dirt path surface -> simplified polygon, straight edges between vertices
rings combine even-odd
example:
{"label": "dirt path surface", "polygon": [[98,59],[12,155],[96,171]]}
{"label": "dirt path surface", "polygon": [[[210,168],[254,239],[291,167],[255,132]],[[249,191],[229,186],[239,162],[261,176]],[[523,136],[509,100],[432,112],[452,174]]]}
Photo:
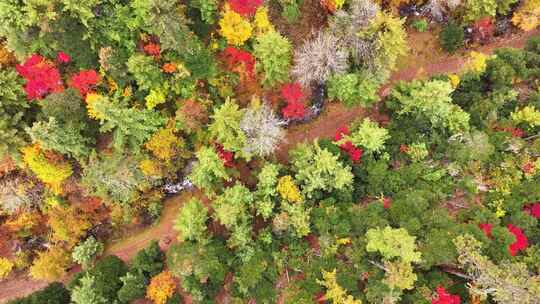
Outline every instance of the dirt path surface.
{"label": "dirt path surface", "polygon": [[[327,138],[332,136],[339,127],[346,125],[358,118],[368,115],[375,115],[376,110],[370,112],[361,107],[347,108],[338,103],[328,104],[320,117],[309,123],[289,128],[285,143],[281,145],[277,154],[280,161],[287,161],[288,151],[298,143],[311,141],[316,138]],[[114,254],[127,261],[152,240],[174,239],[175,234],[172,228],[174,220],[182,203],[194,195],[199,196],[198,192],[184,192],[184,193],[166,200],[161,221],[141,231],[134,231],[133,236],[115,242],[106,250],[106,254]],[[399,81],[404,81],[436,75],[457,72],[461,70],[466,61],[463,53],[452,56],[446,56],[433,63],[420,66],[413,66],[402,69],[393,74],[388,84],[383,87],[380,92],[381,97],[388,95],[392,86]],[[19,274],[7,280],[0,282],[0,303],[6,303],[10,299],[23,296],[48,285],[44,282],[30,280],[26,274]],[[495,48],[510,47],[522,48],[527,40],[531,37],[540,34],[540,29],[526,33],[516,34],[508,38],[499,40],[491,44],[467,50],[472,50],[488,54],[492,53]],[[170,245],[160,241],[161,248],[165,248]],[[410,62],[416,62],[413,57]],[[65,281],[72,275],[67,275]],[[78,270],[74,269],[71,274]]]}

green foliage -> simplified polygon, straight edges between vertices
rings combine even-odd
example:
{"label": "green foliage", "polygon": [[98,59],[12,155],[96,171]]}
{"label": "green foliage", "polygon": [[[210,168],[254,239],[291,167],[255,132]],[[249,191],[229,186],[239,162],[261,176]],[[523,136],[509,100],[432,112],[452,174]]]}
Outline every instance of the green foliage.
{"label": "green foliage", "polygon": [[210,147],[202,147],[196,152],[197,162],[189,176],[190,181],[192,181],[194,185],[203,190],[207,193],[211,193],[220,186],[223,180],[229,180],[230,178],[221,159],[214,149]]}
{"label": "green foliage", "polygon": [[277,279],[278,275],[277,271],[274,266],[274,262],[269,253],[259,250],[246,262],[241,264],[236,272],[234,279],[234,287],[238,289],[239,293],[245,297],[252,297],[256,299],[258,303],[275,303],[276,297],[275,280]]}
{"label": "green foliage", "polygon": [[412,23],[412,27],[417,31],[420,32],[424,32],[428,30],[428,23],[426,19],[424,18],[416,20]]}
{"label": "green foliage", "polygon": [[397,228],[397,229],[387,226],[383,229],[376,228],[374,229],[369,229],[366,234],[366,238],[367,242],[366,249],[369,252],[379,252],[385,260],[390,260],[394,258],[399,258],[406,263],[415,262],[421,262],[421,254],[416,251],[415,237],[409,235],[409,233],[404,228]]}
{"label": "green foliage", "polygon": [[313,195],[315,191],[320,190],[329,192],[335,190],[344,190],[349,188],[352,184],[353,176],[351,172],[351,168],[340,163],[337,156],[319,146],[318,141],[311,144],[301,144],[296,148],[290,152],[291,161],[293,169],[296,172],[295,179],[302,184],[301,191],[309,197]]}
{"label": "green foliage", "polygon": [[164,79],[163,74],[159,67],[155,63],[153,57],[148,56],[140,54],[132,55],[127,62],[128,71],[133,75],[138,85],[139,89],[149,91],[152,89],[161,87],[164,83]]}
{"label": "green foliage", "polygon": [[328,85],[328,94],[329,98],[339,100],[349,107],[359,105],[364,106],[368,106],[379,100],[378,92],[379,84],[378,82],[364,74],[341,74],[330,77]]}
{"label": "green foliage", "polygon": [[297,21],[300,15],[300,7],[303,0],[278,0],[282,10],[281,14],[289,23],[293,23]]}
{"label": "green foliage", "polygon": [[73,289],[71,294],[72,302],[76,304],[105,304],[109,302],[108,300],[98,293],[97,288],[96,282],[94,277],[87,274],[81,278],[78,286]]}
{"label": "green foliage", "polygon": [[218,1],[214,0],[191,0],[190,2],[190,6],[192,6],[196,8],[200,11],[201,17],[204,22],[208,24],[214,24],[216,20],[216,15],[218,8]]}
{"label": "green foliage", "polygon": [[278,32],[276,31],[270,31],[257,37],[254,47],[254,51],[253,53],[257,60],[256,65],[257,71],[264,73],[263,82],[264,86],[268,87],[272,87],[277,84],[287,81],[289,77],[289,71],[291,63],[292,51],[291,43]]}
{"label": "green foliage", "polygon": [[107,202],[120,204],[123,206],[128,206],[139,196],[139,191],[144,189],[151,185],[151,181],[144,175],[138,167],[138,162],[132,157],[120,155],[104,156],[99,157],[92,155],[89,160],[88,164],[84,165],[81,183],[93,194],[103,198]]}
{"label": "green foliage", "polygon": [[27,128],[26,131],[34,143],[38,143],[42,148],[59,152],[75,158],[82,160],[89,156],[91,149],[87,146],[93,142],[93,140],[89,138],[85,138],[81,133],[81,131],[74,128],[68,128],[64,125],[60,125],[54,117],[49,117],[48,122],[35,122],[31,128]]}
{"label": "green foliage", "polygon": [[240,109],[235,102],[228,99],[221,107],[217,108],[211,117],[213,121],[208,128],[210,136],[223,146],[225,150],[236,152],[240,152],[244,146],[246,141],[246,137],[240,127],[240,122],[244,114],[244,110]]}
{"label": "green foliage", "polygon": [[215,218],[228,229],[233,229],[237,226],[249,221],[249,217],[248,209],[253,200],[253,195],[246,187],[238,183],[232,187],[226,188],[222,195],[218,196],[213,202],[214,214]]}
{"label": "green foliage", "polygon": [[[13,69],[2,69],[0,72],[0,158],[7,154],[12,155],[17,155],[19,148],[27,144],[28,140],[24,130],[28,123],[29,116],[28,109],[30,106],[25,97],[22,81]],[[2,4],[0,4],[0,11],[1,9]]]}
{"label": "green foliage", "polygon": [[[469,130],[469,114],[465,112],[458,106],[452,103],[452,99],[450,95],[453,89],[450,83],[439,80],[425,81],[427,82],[417,81],[413,81],[407,84],[402,83],[392,90],[390,105],[396,107],[398,115],[409,114],[426,117],[431,123],[433,127],[440,128],[446,128],[453,134]],[[391,104],[395,101],[397,104]]]}
{"label": "green foliage", "polygon": [[176,276],[182,280],[182,287],[193,296],[194,301],[201,302],[211,300],[217,293],[222,286],[223,282],[228,271],[226,264],[228,258],[228,254],[226,249],[222,243],[212,239],[210,242],[202,243],[194,243],[188,242],[181,244],[176,244],[170,247],[167,253],[167,261],[169,270]]}
{"label": "green foliage", "polygon": [[443,28],[439,34],[439,41],[443,49],[449,53],[453,53],[464,45],[464,32],[462,27],[454,22],[450,22]]}
{"label": "green foliage", "polygon": [[165,260],[165,254],[161,250],[159,246],[158,241],[152,240],[149,245],[145,248],[139,251],[135,257],[131,261],[131,271],[145,276],[145,278],[149,279],[163,271]]}
{"label": "green foliage", "polygon": [[83,269],[88,269],[93,263],[97,257],[103,253],[104,247],[103,243],[99,242],[92,236],[86,239],[86,240],[75,247],[72,253],[73,260],[78,263],[81,264]]}
{"label": "green foliage", "polygon": [[69,289],[74,293],[78,293],[77,298],[81,303],[113,303],[117,297],[117,292],[122,286],[122,281],[119,279],[126,274],[128,269],[125,263],[116,256],[107,256],[101,260],[92,268],[77,275],[70,284]]}
{"label": "green foliage", "polygon": [[351,135],[347,135],[338,143],[343,143],[347,141],[351,141],[355,146],[361,146],[365,148],[371,152],[379,152],[384,149],[385,141],[389,139],[388,130],[383,128],[379,127],[377,123],[372,121],[368,118],[366,118],[352,131]]}
{"label": "green foliage", "polygon": [[133,273],[129,271],[126,275],[120,278],[123,284],[118,293],[118,300],[122,303],[130,303],[136,299],[143,298],[146,293],[146,287],[148,284],[148,279],[142,274],[137,272]]}
{"label": "green foliage", "polygon": [[8,304],[69,304],[71,299],[69,291],[65,288],[63,284],[58,282],[53,282],[43,289],[35,292],[25,298],[21,298],[8,302]]}
{"label": "green foliage", "polygon": [[174,223],[174,228],[179,234],[178,238],[182,241],[192,240],[193,241],[198,241],[203,240],[206,236],[206,223],[208,219],[208,210],[198,199],[193,198],[184,204]]}
{"label": "green foliage", "polygon": [[138,110],[134,108],[129,108],[116,101],[110,101],[108,97],[96,96],[96,100],[92,102],[91,107],[94,116],[99,120],[101,125],[100,132],[113,132],[113,147],[118,151],[122,151],[126,146],[132,151],[139,152],[142,144],[148,140],[152,135],[155,132],[165,124],[166,120],[161,114],[150,110]]}
{"label": "green foliage", "polygon": [[464,9],[465,13],[463,17],[464,21],[471,23],[483,17],[489,16],[494,17],[497,11],[497,0],[467,0],[464,4]]}
{"label": "green foliage", "polygon": [[257,177],[258,177],[257,189],[255,193],[255,203],[257,214],[261,216],[265,219],[267,219],[271,216],[273,212],[274,206],[273,198],[278,195],[276,188],[278,183],[278,178],[280,166],[272,163],[266,163],[262,168],[260,172]]}
{"label": "green foliage", "polygon": [[454,239],[454,243],[459,254],[458,260],[462,268],[466,269],[471,278],[474,285],[469,285],[470,292],[484,298],[489,295],[498,303],[512,303],[519,298],[521,303],[527,303],[531,304],[540,301],[540,284],[535,277],[530,274],[525,264],[520,262],[503,261],[501,264],[497,265],[488,258],[481,254],[482,243],[469,234],[465,234]]}

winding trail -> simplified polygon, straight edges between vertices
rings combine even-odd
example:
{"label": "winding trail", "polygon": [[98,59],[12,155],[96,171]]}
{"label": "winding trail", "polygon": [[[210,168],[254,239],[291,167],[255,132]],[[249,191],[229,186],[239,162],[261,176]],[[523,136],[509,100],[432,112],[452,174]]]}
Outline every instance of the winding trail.
{"label": "winding trail", "polygon": [[[288,161],[288,151],[298,143],[311,141],[317,138],[327,138],[333,136],[337,129],[360,117],[377,114],[372,112],[367,112],[365,108],[359,107],[347,108],[338,102],[327,105],[321,117],[309,123],[289,128],[285,142],[280,146],[276,156],[281,161]],[[114,254],[127,261],[152,240],[175,239],[175,234],[172,228],[175,217],[183,203],[193,196],[202,196],[198,191],[189,191],[165,200],[163,214],[159,222],[151,226],[136,232],[130,237],[114,242],[107,249],[105,254]],[[398,82],[427,77],[439,74],[455,73],[461,70],[467,60],[462,53],[451,56],[445,56],[436,62],[425,65],[407,67],[395,72],[388,83],[379,92],[381,97],[387,96],[393,86]],[[46,282],[32,280],[25,274],[16,274],[5,280],[0,282],[0,304],[5,303],[11,299],[27,295],[46,286]],[[524,33],[518,33],[506,38],[495,41],[487,45],[469,49],[466,51],[475,51],[490,54],[497,48],[506,47],[522,48],[530,37],[540,35],[540,29]],[[66,276],[63,281],[67,282],[72,275],[81,269],[75,267]],[[160,246],[165,249],[170,245],[160,242]],[[413,57],[411,62],[415,62]]]}

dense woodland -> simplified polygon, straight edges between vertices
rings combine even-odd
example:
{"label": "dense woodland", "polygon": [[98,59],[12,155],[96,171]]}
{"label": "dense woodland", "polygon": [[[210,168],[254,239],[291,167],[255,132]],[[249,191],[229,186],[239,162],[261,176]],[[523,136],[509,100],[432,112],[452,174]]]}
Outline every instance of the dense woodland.
{"label": "dense woodland", "polygon": [[[21,299],[0,293],[0,300],[15,304],[122,304],[144,299],[156,304],[190,303],[383,304],[540,303],[540,36],[529,39],[523,48],[496,48],[492,55],[466,50],[535,30],[540,23],[540,0],[185,0],[0,0],[0,286],[22,276],[50,285]],[[394,83],[384,95],[380,91],[397,69],[416,63],[407,61],[411,35],[432,35],[442,52],[466,58],[460,71]],[[127,262],[107,252],[108,245],[160,222],[165,201],[176,184],[188,187],[173,225],[175,240],[154,240]],[[360,107],[363,114],[336,130],[331,137],[287,143],[290,128],[307,128],[315,121],[333,120],[325,108],[338,104],[344,112]]]}

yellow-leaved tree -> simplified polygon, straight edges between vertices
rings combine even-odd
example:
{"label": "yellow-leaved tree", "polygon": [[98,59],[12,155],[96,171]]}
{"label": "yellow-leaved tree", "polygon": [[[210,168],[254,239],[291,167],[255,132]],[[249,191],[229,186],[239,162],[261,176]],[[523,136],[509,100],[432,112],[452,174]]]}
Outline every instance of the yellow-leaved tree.
{"label": "yellow-leaved tree", "polygon": [[165,304],[168,299],[172,297],[176,288],[176,283],[172,275],[169,271],[163,271],[157,275],[152,278],[150,283],[147,288],[147,293],[146,297],[151,300],[156,304]]}
{"label": "yellow-leaved tree", "polygon": [[6,278],[11,272],[14,266],[14,263],[8,259],[3,257],[0,257],[0,281]]}
{"label": "yellow-leaved tree", "polygon": [[525,0],[519,8],[515,12],[512,18],[513,24],[525,31],[529,31],[535,29],[540,23],[540,0]]}
{"label": "yellow-leaved tree", "polygon": [[31,277],[36,280],[42,280],[50,282],[56,281],[60,279],[65,273],[66,268],[70,265],[71,261],[71,255],[64,249],[60,247],[53,247],[48,250],[44,252],[40,252],[37,257],[34,261],[33,265],[29,269]]}
{"label": "yellow-leaved tree", "polygon": [[60,194],[62,191],[62,183],[73,173],[71,165],[60,157],[48,158],[42,149],[36,143],[35,145],[27,146],[22,148],[23,160],[30,170],[56,194]]}
{"label": "yellow-leaved tree", "polygon": [[282,198],[290,202],[299,202],[303,199],[302,198],[301,194],[297,186],[290,175],[288,175],[280,178],[278,182],[277,189],[280,194]]}

